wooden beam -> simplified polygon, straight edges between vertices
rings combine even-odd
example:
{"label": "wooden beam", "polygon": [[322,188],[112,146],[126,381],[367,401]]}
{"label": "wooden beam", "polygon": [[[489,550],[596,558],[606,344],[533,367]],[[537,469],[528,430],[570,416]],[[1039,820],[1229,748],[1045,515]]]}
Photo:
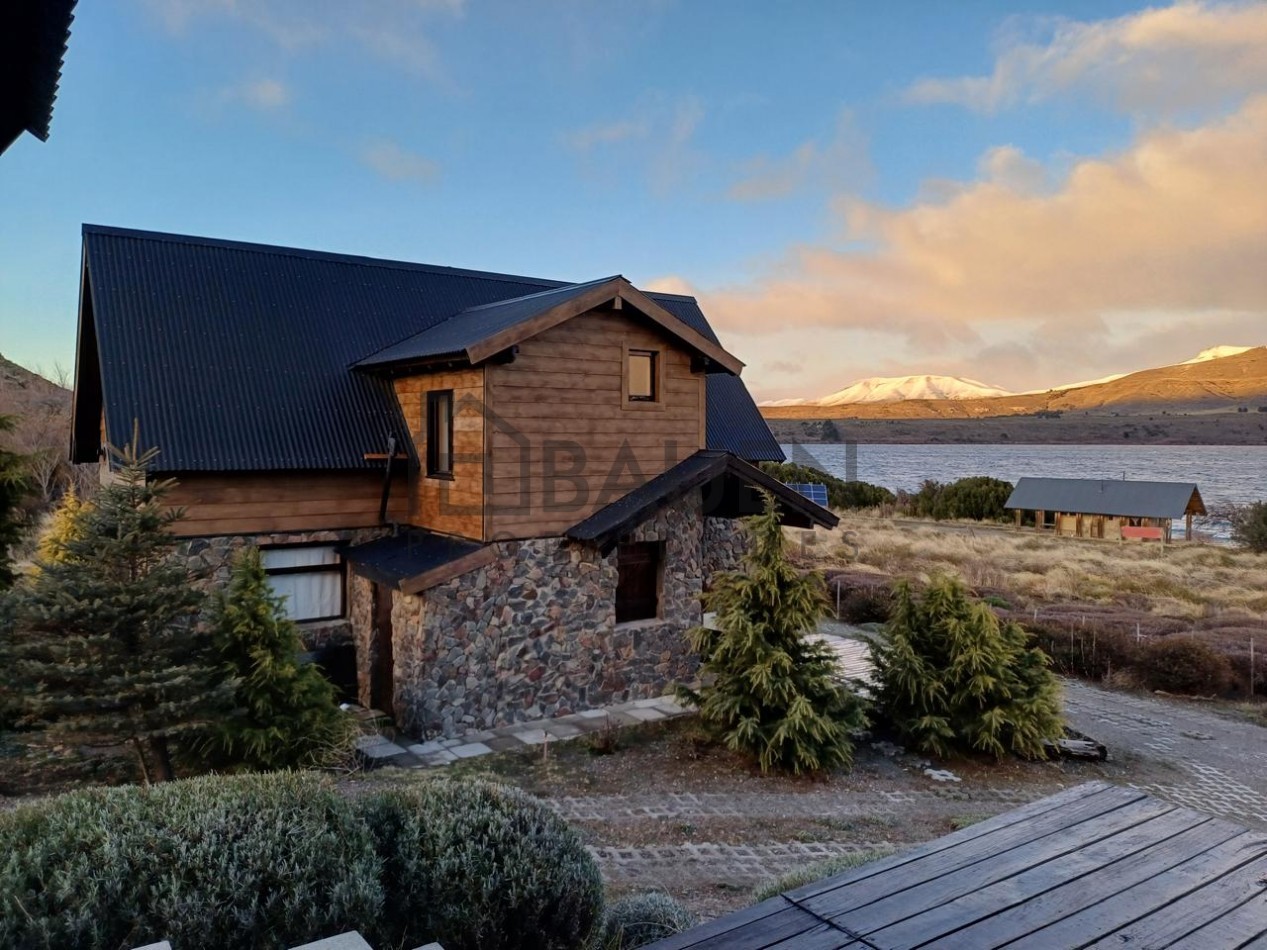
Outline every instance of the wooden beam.
{"label": "wooden beam", "polygon": [[401,581],[399,588],[403,594],[416,594],[486,565],[497,559],[497,548],[493,545],[489,545],[453,561]]}

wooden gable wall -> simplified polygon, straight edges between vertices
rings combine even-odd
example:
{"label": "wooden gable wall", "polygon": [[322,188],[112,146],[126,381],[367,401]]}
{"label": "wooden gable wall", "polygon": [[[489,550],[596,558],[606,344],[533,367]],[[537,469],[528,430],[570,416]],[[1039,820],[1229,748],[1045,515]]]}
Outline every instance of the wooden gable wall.
{"label": "wooden gable wall", "polygon": [[[489,540],[554,536],[705,446],[705,376],[691,370],[691,355],[663,331],[625,310],[585,313],[521,343],[513,363],[488,365],[488,443],[491,460],[484,477],[489,501]],[[629,348],[656,349],[661,355],[661,399],[658,404],[630,403],[624,395],[625,352]]]}

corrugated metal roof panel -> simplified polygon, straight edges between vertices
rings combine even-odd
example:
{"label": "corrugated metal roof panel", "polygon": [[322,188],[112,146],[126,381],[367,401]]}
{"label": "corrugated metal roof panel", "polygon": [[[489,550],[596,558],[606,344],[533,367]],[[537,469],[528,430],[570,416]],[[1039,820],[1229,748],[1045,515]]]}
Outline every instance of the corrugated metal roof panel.
{"label": "corrugated metal roof panel", "polygon": [[1205,513],[1196,483],[1030,477],[1021,477],[1004,506],[1009,509],[1054,511],[1128,517],[1182,518],[1196,495],[1196,513]]}
{"label": "corrugated metal roof panel", "polygon": [[0,98],[0,154],[25,130],[41,140],[48,140],[53,112],[72,23],[75,0],[18,0],[0,6],[0,71],[3,76],[4,93]]}
{"label": "corrugated metal roof panel", "polygon": [[[407,445],[407,431],[389,382],[348,368],[353,364],[468,310],[567,286],[563,282],[271,246],[84,225],[85,262],[101,373],[100,394],[76,387],[76,418],[92,419],[104,400],[108,438],[119,444],[130,438],[134,418],[140,422],[142,442],[161,448],[160,464],[165,471],[351,469],[378,466],[363,456],[384,451],[388,435]],[[707,379],[708,446],[755,460],[783,457],[740,379],[716,373]],[[693,299],[652,294],[653,299],[711,340],[717,340]],[[90,461],[97,445],[86,445],[87,426],[77,431],[76,458]]]}

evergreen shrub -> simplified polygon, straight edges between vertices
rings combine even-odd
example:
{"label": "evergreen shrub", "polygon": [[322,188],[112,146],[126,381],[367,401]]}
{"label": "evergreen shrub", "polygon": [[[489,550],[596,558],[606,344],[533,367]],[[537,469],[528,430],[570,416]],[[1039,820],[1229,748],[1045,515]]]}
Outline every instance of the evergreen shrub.
{"label": "evergreen shrub", "polygon": [[1232,512],[1232,537],[1236,543],[1257,553],[1267,553],[1267,502],[1259,501],[1236,509]]}
{"label": "evergreen shrub", "polygon": [[1004,506],[1014,486],[1009,482],[986,476],[972,476],[948,484],[930,480],[924,481],[918,492],[905,498],[910,514],[938,520],[965,519],[983,521],[1003,521],[1011,517]]}
{"label": "evergreen shrub", "polygon": [[826,486],[829,507],[835,510],[844,510],[872,508],[894,503],[896,496],[886,488],[861,481],[847,481],[814,468],[793,463],[762,462],[761,469],[783,483],[814,483]]}
{"label": "evergreen shrub", "polygon": [[14,950],[72,947],[84,950],[116,950],[166,939],[182,950],[221,950],[228,947],[287,948],[375,921],[384,910],[380,865],[367,829],[347,801],[315,778],[296,775],[203,777],[155,786],[81,790],[0,814],[0,946]]}
{"label": "evergreen shrub", "polygon": [[918,599],[907,582],[896,584],[894,610],[883,637],[873,644],[872,654],[876,667],[876,702],[882,716],[913,748],[943,756],[969,749],[1000,757],[1009,752],[1031,759],[1045,756],[1044,740],[1062,736],[1058,681],[1050,670],[1048,658],[1017,623],[1001,621],[987,605],[971,599],[961,582],[944,576],[935,578],[922,598]]}
{"label": "evergreen shrub", "polygon": [[597,950],[633,950],[685,931],[696,925],[698,921],[695,915],[678,901],[663,893],[651,892],[623,897],[609,904],[604,915],[603,935],[597,946]]}
{"label": "evergreen shrub", "polygon": [[601,919],[603,892],[599,869],[577,835],[554,811],[522,791],[490,783],[439,780],[411,788],[387,790],[360,798],[356,804],[370,830],[382,864],[387,914],[378,941],[393,946],[412,946],[437,940],[446,950],[563,950],[582,946],[592,936]]}

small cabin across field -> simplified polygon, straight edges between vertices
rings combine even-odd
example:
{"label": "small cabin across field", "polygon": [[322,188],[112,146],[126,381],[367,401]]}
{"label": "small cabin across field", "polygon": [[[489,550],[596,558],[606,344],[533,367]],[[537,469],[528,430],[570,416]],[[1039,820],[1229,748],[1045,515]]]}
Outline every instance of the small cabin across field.
{"label": "small cabin across field", "polygon": [[1021,525],[1025,511],[1033,512],[1036,529],[1051,528],[1058,535],[1095,538],[1158,540],[1169,543],[1173,519],[1185,518],[1185,540],[1192,540],[1192,517],[1207,513],[1196,483],[1093,479],[1022,477],[1004,505],[1015,513],[1017,527]]}

